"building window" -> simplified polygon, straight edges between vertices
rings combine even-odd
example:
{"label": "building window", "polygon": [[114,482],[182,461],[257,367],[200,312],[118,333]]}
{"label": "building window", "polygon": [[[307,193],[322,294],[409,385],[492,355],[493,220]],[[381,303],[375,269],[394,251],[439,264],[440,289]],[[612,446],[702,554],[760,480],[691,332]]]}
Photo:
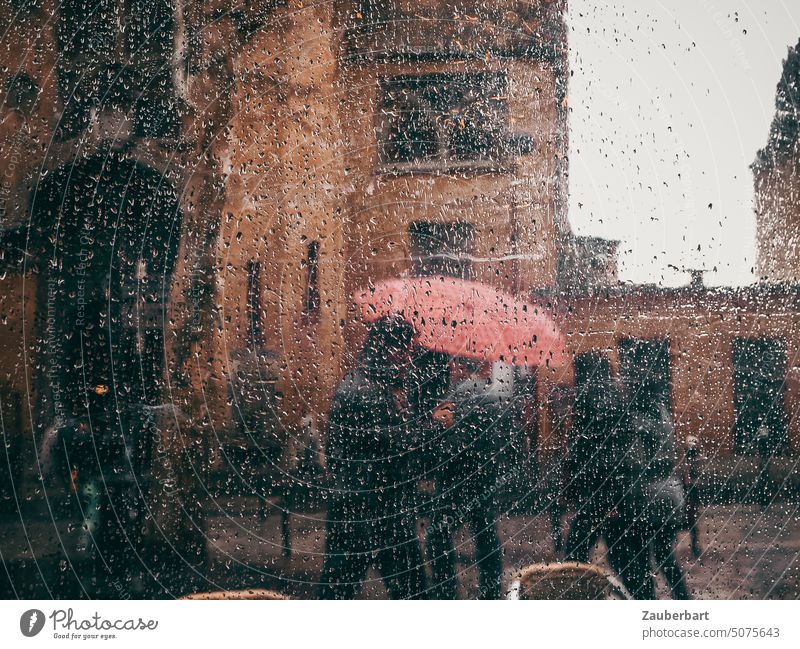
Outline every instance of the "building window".
{"label": "building window", "polygon": [[58,5],[55,26],[56,35],[62,56],[69,59],[78,58],[101,58],[112,59],[116,57],[117,35],[119,31],[118,18],[125,13],[111,0],[62,0]]}
{"label": "building window", "polygon": [[165,61],[172,56],[174,45],[175,19],[175,0],[130,0],[126,1],[112,0],[61,0],[58,6],[56,33],[62,56],[99,61],[98,57],[121,61],[126,58],[139,64],[146,63],[154,59]]}
{"label": "building window", "polygon": [[247,338],[249,346],[256,348],[262,347],[264,343],[263,331],[261,322],[262,312],[261,289],[261,262],[254,260],[250,260],[246,265],[247,281],[246,307],[247,317]]}
{"label": "building window", "polygon": [[319,274],[319,259],[320,243],[317,241],[313,241],[308,244],[306,258],[304,265],[306,270],[306,284],[304,314],[311,319],[319,317],[320,305]]}
{"label": "building window", "polygon": [[758,452],[759,431],[764,430],[766,439],[761,441],[766,443],[771,453],[779,453],[786,449],[787,441],[787,424],[784,403],[784,385],[786,373],[786,344],[781,340],[765,338],[739,338],[734,340],[732,348],[734,374],[735,448],[738,453]]}
{"label": "building window", "polygon": [[464,222],[438,223],[420,221],[410,224],[409,231],[411,246],[411,254],[414,274],[418,276],[447,276],[469,279],[471,275],[471,263],[473,235],[473,225]]}
{"label": "building window", "polygon": [[466,73],[462,74],[435,74],[423,76],[399,76],[381,80],[382,102],[378,135],[380,162],[384,170],[433,169],[468,167],[492,167],[503,161],[506,150],[507,98],[507,78],[503,73]]}

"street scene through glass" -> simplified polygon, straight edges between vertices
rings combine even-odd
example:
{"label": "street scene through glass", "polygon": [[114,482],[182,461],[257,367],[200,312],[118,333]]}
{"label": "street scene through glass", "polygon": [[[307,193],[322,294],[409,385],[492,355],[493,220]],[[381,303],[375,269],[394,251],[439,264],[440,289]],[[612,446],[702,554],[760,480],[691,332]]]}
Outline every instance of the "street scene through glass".
{"label": "street scene through glass", "polygon": [[800,8],[777,0],[644,7],[634,0],[356,0],[235,2],[182,0],[0,0],[0,596],[4,599],[527,599],[532,600],[799,599],[800,580]]}

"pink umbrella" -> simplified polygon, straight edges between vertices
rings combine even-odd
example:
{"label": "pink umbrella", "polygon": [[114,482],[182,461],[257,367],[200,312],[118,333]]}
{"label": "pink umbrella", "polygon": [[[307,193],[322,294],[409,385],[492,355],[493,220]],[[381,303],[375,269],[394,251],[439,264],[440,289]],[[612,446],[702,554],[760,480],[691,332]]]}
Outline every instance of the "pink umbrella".
{"label": "pink umbrella", "polygon": [[390,314],[400,314],[415,327],[417,343],[428,349],[452,355],[491,361],[502,361],[516,365],[537,365],[562,366],[568,362],[565,341],[554,321],[537,306],[519,300],[484,284],[448,277],[417,277],[382,281],[373,287],[356,292],[354,299],[366,321],[374,321]]}

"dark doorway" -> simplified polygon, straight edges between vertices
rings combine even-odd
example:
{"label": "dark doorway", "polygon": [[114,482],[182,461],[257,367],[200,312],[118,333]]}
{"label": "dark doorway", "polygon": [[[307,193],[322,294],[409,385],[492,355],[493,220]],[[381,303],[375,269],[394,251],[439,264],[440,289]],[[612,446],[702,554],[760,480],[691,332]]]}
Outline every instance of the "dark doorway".
{"label": "dark doorway", "polygon": [[160,173],[117,154],[99,155],[49,174],[37,189],[32,212],[33,240],[38,241],[38,264],[41,275],[39,303],[40,337],[47,377],[43,392],[48,398],[48,411],[63,418],[91,418],[100,428],[125,430],[127,416],[143,405],[155,405],[160,401],[164,368],[164,316],[180,233],[180,217],[177,198],[171,185]]}
{"label": "dark doorway", "polygon": [[620,370],[620,377],[629,393],[646,385],[649,394],[657,395],[671,410],[672,404],[672,390],[671,371],[669,353],[669,341],[665,339],[650,339],[628,338],[619,341]]}
{"label": "dark doorway", "polygon": [[771,453],[779,453],[786,449],[787,441],[787,424],[784,403],[784,384],[786,373],[786,346],[783,340],[764,338],[738,338],[733,341],[734,389],[734,401],[736,414],[735,435],[735,448],[738,453],[756,452],[756,442],[759,428],[765,426],[768,433],[768,445]]}
{"label": "dark doorway", "polygon": [[66,572],[53,587],[59,595],[74,597],[76,587],[93,598],[115,596],[124,591],[137,596],[157,586],[148,581],[148,563],[160,561],[152,545],[156,538],[147,533],[153,481],[152,463],[160,440],[156,413],[164,398],[165,314],[180,234],[180,215],[175,191],[161,174],[116,152],[84,159],[43,176],[36,190],[31,215],[32,259],[39,273],[37,311],[41,374],[37,445],[50,465],[46,472],[47,497],[63,515],[80,522],[81,533],[65,545],[59,559],[74,567],[75,583]]}

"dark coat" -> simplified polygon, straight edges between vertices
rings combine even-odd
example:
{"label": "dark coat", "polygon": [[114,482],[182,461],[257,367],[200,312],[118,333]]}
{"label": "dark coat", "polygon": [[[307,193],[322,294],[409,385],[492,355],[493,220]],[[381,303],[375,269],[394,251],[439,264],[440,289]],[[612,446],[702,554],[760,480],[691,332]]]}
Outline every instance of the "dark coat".
{"label": "dark coat", "polygon": [[455,386],[444,399],[454,402],[454,426],[442,431],[434,452],[439,463],[436,471],[437,489],[442,505],[448,502],[460,505],[473,501],[481,503],[485,507],[491,507],[496,499],[497,473],[499,457],[510,434],[511,402],[507,395],[490,381],[479,379],[468,379]]}
{"label": "dark coat", "polygon": [[610,380],[589,386],[576,400],[567,466],[568,480],[568,493],[582,506],[590,500],[603,500],[609,508],[614,507],[621,497],[626,477],[623,459],[627,449],[627,422],[619,389]]}
{"label": "dark coat", "polygon": [[407,414],[395,400],[390,385],[373,374],[368,367],[361,367],[348,374],[338,387],[332,402],[326,451],[328,466],[333,480],[331,498],[334,504],[346,504],[353,515],[369,518],[387,506],[409,497],[415,489],[415,480],[410,470],[411,456],[415,449],[415,436]]}
{"label": "dark coat", "polygon": [[685,493],[682,479],[677,469],[678,453],[674,429],[669,411],[665,405],[660,404],[634,412],[630,416],[630,441],[626,462],[627,480],[626,515],[655,529],[664,527],[676,530],[686,527]]}

